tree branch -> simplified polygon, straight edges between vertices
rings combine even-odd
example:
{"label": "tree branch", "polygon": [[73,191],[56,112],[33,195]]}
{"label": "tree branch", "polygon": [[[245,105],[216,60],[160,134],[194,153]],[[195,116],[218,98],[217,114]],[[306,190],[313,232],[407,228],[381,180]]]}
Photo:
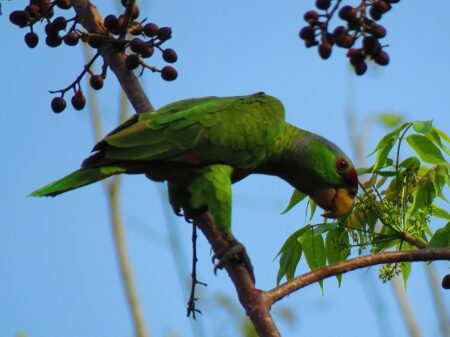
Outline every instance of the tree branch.
{"label": "tree branch", "polygon": [[[270,313],[271,302],[264,291],[255,288],[255,285],[249,272],[244,266],[235,263],[229,260],[224,260],[224,267],[229,275],[236,288],[240,302],[245,309],[248,316],[252,322],[259,336],[270,337],[279,337],[280,334]],[[230,247],[233,240],[224,233],[218,230],[211,214],[206,212],[194,219],[195,224],[198,226],[210,243],[215,253],[226,250]]]}
{"label": "tree branch", "polygon": [[357,269],[380,264],[399,262],[432,261],[435,260],[450,260],[450,248],[438,248],[434,249],[429,248],[425,249],[387,252],[358,257],[351,259],[315,270],[304,274],[293,279],[265,293],[272,303],[276,302],[295,291],[321,280]]}
{"label": "tree branch", "polygon": [[[153,111],[154,109],[138,80],[132,71],[129,71],[125,66],[125,54],[117,49],[112,43],[105,43],[104,45],[98,48],[98,50],[103,58],[114,73],[119,81],[129,100],[136,112],[146,112]],[[96,7],[87,0],[72,0],[72,4],[77,14],[77,19],[81,24],[89,33],[108,34],[103,24],[103,20]]]}

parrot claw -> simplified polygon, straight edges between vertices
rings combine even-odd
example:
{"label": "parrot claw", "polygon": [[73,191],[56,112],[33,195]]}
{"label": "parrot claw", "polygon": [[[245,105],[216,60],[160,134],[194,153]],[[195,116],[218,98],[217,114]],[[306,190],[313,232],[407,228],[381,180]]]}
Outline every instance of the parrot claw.
{"label": "parrot claw", "polygon": [[217,270],[222,269],[226,264],[230,262],[238,264],[247,270],[253,282],[255,283],[255,278],[254,273],[253,266],[248,255],[244,246],[237,240],[233,240],[229,247],[220,251],[213,255],[212,260],[213,264],[217,260],[219,260],[214,266],[213,270],[215,275],[217,275]]}
{"label": "parrot claw", "polygon": [[176,215],[180,217],[184,215],[183,214],[180,207],[172,207],[173,211],[175,214]]}

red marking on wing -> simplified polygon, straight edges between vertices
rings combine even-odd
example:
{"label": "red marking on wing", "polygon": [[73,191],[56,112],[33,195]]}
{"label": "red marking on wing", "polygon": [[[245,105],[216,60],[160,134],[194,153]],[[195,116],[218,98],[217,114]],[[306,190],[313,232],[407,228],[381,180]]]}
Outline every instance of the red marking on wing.
{"label": "red marking on wing", "polygon": [[202,164],[203,162],[201,158],[195,154],[191,153],[189,154],[187,154],[184,158],[185,161],[191,164]]}

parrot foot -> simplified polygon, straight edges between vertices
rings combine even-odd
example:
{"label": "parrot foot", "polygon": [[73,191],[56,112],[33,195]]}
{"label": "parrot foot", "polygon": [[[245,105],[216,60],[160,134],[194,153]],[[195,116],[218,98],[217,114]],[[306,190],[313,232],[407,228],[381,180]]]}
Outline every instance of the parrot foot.
{"label": "parrot foot", "polygon": [[238,240],[234,239],[230,244],[230,246],[216,253],[212,258],[212,262],[214,263],[216,259],[219,260],[214,267],[214,273],[217,274],[217,269],[222,269],[226,263],[230,262],[238,264],[246,269],[250,275],[251,278],[254,284],[255,282],[255,278],[254,273],[253,266],[248,255],[244,246]]}
{"label": "parrot foot", "polygon": [[175,214],[180,217],[184,217],[185,221],[189,223],[193,223],[193,219],[204,213],[207,209],[206,207],[203,207],[199,209],[195,209],[183,207],[184,208],[173,206],[172,207],[172,208]]}

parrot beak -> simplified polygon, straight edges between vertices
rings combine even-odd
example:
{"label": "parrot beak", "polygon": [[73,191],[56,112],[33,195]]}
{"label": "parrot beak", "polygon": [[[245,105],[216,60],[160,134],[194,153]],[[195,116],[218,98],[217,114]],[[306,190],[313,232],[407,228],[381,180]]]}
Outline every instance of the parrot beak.
{"label": "parrot beak", "polygon": [[328,218],[335,218],[345,214],[352,208],[355,198],[356,192],[345,187],[341,187],[337,188],[328,188],[320,190],[315,193],[311,196],[314,201],[322,208],[326,211],[322,216]]}

